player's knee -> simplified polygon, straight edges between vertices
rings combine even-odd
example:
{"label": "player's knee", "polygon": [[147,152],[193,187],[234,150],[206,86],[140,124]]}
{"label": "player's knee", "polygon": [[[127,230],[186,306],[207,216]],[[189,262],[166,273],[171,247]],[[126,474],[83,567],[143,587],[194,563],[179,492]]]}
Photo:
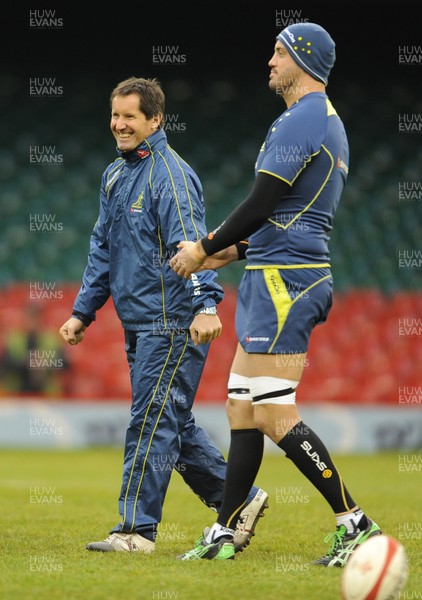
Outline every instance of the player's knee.
{"label": "player's knee", "polygon": [[255,425],[259,430],[273,439],[283,436],[289,428],[287,423],[296,412],[296,388],[299,382],[280,378],[262,376],[250,378],[250,386]]}
{"label": "player's knee", "polygon": [[231,429],[238,428],[246,428],[253,427],[253,412],[251,404],[252,399],[249,388],[249,378],[234,373],[230,373],[228,385],[228,399],[226,405],[226,411]]}
{"label": "player's knee", "polygon": [[265,410],[260,411],[254,411],[254,423],[256,428],[262,433],[267,436],[271,438],[271,433],[270,420],[267,415]]}

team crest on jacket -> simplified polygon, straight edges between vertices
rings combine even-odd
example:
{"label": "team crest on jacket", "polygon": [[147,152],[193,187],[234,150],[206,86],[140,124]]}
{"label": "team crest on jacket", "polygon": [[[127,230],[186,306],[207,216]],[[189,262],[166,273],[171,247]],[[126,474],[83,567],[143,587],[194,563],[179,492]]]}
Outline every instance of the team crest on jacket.
{"label": "team crest on jacket", "polygon": [[142,159],[146,158],[150,153],[149,151],[145,150],[137,150],[137,152],[138,156]]}
{"label": "team crest on jacket", "polygon": [[143,204],[144,192],[142,191],[135,202],[131,205],[130,212],[133,213],[138,213],[142,212],[143,208]]}

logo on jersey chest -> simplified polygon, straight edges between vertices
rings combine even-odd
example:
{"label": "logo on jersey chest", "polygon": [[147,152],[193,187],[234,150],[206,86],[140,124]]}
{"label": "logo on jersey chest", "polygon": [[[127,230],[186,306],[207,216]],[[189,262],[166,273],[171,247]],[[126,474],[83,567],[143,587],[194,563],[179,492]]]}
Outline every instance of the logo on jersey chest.
{"label": "logo on jersey chest", "polygon": [[135,202],[131,205],[130,212],[131,213],[141,213],[143,210],[143,204],[144,192],[142,191]]}

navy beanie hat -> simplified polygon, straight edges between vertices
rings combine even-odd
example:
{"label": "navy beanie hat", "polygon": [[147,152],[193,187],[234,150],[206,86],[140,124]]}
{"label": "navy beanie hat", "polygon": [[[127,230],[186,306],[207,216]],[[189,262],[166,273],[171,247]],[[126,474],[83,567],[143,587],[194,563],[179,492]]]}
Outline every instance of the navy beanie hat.
{"label": "navy beanie hat", "polygon": [[281,42],[295,62],[305,71],[315,79],[327,85],[328,77],[336,59],[335,48],[335,44],[333,40],[326,30],[317,24],[305,22],[307,23],[297,23],[290,25],[280,32],[276,39]]}

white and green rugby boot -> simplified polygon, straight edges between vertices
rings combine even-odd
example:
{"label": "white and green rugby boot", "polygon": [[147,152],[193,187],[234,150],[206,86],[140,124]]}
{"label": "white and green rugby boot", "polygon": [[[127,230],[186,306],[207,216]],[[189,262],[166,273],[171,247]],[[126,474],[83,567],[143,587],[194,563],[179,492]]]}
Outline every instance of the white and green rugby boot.
{"label": "white and green rugby boot", "polygon": [[352,533],[347,533],[347,528],[343,525],[338,526],[336,531],[329,534],[323,541],[327,543],[331,542],[331,545],[326,555],[314,561],[314,564],[322,565],[328,567],[345,567],[353,552],[363,543],[371,537],[382,534],[380,527],[373,521],[366,517],[367,521],[367,525],[365,529],[361,530],[357,530]]}
{"label": "white and green rugby boot", "polygon": [[250,544],[250,540],[255,534],[255,528],[259,518],[263,517],[265,509],[269,508],[268,499],[268,495],[264,490],[259,489],[252,500],[247,504],[240,514],[234,536],[220,538],[215,542],[207,543],[206,538],[210,530],[209,526],[205,529],[196,541],[193,549],[176,558],[182,560],[211,559],[234,559],[235,552],[240,552]]}
{"label": "white and green rugby boot", "polygon": [[180,560],[189,560],[208,559],[220,560],[235,559],[235,547],[231,537],[221,537],[215,542],[208,543],[205,541],[205,537],[209,530],[207,527],[196,541],[193,549],[177,557]]}
{"label": "white and green rugby boot", "polygon": [[240,514],[236,527],[234,537],[234,544],[236,552],[240,552],[250,544],[251,539],[255,534],[255,528],[259,518],[264,517],[264,511],[269,507],[268,498],[268,494],[263,489],[259,489],[252,500],[245,507]]}

